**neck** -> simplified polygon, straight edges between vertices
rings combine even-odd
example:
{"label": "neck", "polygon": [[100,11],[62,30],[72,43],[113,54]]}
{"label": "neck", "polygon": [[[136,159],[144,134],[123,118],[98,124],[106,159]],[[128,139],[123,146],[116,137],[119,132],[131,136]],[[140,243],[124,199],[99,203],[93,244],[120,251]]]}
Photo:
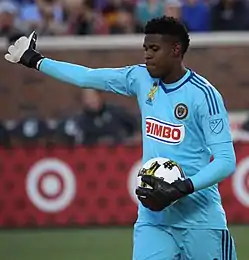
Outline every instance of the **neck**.
{"label": "neck", "polygon": [[186,69],[183,64],[180,64],[180,67],[179,64],[177,66],[173,67],[173,68],[170,73],[166,75],[166,76],[162,78],[162,82],[166,84],[168,84],[176,82],[182,78],[185,74],[187,70]]}

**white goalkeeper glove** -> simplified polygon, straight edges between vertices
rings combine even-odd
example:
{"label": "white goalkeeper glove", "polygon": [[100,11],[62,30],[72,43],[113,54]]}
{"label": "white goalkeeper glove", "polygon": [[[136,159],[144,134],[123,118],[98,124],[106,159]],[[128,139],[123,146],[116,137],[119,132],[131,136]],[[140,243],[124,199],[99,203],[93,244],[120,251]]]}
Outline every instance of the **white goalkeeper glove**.
{"label": "white goalkeeper glove", "polygon": [[37,36],[36,32],[32,32],[28,38],[25,36],[20,37],[14,44],[9,46],[7,55],[6,53],[5,55],[5,59],[10,62],[13,63],[19,63],[27,67],[32,68],[39,69],[38,67],[39,61],[43,59],[44,58],[40,53],[35,50],[36,48],[36,44]]}

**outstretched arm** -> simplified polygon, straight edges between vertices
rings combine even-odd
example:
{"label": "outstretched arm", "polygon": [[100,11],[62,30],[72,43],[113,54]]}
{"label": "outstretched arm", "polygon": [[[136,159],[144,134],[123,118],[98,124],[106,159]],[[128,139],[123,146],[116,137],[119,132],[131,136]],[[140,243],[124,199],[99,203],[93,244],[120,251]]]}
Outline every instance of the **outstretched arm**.
{"label": "outstretched arm", "polygon": [[39,71],[59,80],[75,85],[79,87],[92,88],[105,91],[110,91],[119,94],[131,96],[136,94],[134,87],[134,80],[132,74],[134,68],[133,66],[120,68],[108,68],[92,69],[87,67],[69,63],[65,62],[57,61],[45,58],[41,62],[39,66]]}
{"label": "outstretched arm", "polygon": [[81,87],[92,88],[105,91],[109,91],[127,96],[136,95],[136,91],[134,75],[135,66],[129,66],[121,68],[113,68],[93,69],[78,65],[46,58],[36,51],[36,43],[37,37],[34,31],[28,38],[24,36],[18,39],[15,43],[8,48],[8,52],[5,56],[5,59],[13,63],[20,63],[27,67],[36,69],[48,75],[61,81],[66,82]]}

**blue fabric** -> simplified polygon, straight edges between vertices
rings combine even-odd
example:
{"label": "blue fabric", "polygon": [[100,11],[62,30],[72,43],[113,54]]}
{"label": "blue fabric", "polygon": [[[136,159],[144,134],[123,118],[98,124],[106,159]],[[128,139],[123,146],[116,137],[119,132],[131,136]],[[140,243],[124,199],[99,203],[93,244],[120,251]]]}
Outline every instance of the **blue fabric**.
{"label": "blue fabric", "polygon": [[[139,204],[138,222],[149,223],[166,226],[216,229],[226,229],[226,217],[222,206],[217,184],[234,172],[236,163],[227,113],[221,94],[207,80],[191,70],[187,70],[184,76],[177,82],[170,84],[164,84],[157,78],[152,78],[144,65],[137,65],[120,68],[91,69],[86,67],[48,59],[44,59],[39,67],[41,71],[55,78],[78,86],[98,89],[129,96],[136,96],[141,111],[142,119],[143,149],[143,163],[155,157],[165,157],[176,161],[182,168],[185,173],[193,182],[195,193],[181,199],[171,206],[160,212],[152,212]],[[210,164],[210,159],[213,154],[214,160]]]}
{"label": "blue fabric", "polygon": [[220,230],[202,229],[190,229],[165,227],[150,225],[143,223],[136,223],[134,227],[134,241],[133,260],[205,260],[224,259],[237,260],[236,251],[233,239],[227,229]]}

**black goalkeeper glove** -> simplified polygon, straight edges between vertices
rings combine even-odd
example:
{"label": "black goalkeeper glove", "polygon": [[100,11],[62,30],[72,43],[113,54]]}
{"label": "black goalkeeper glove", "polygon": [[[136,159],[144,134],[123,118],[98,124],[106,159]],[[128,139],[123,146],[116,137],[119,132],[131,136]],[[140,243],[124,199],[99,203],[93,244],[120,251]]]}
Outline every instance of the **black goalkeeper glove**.
{"label": "black goalkeeper glove", "polygon": [[32,32],[28,38],[25,36],[20,37],[14,44],[9,46],[8,51],[9,52],[5,55],[5,59],[10,62],[15,63],[19,63],[27,67],[32,68],[38,69],[38,65],[37,67],[38,62],[44,58],[40,53],[35,50],[36,48],[36,44],[37,36],[36,32]]}
{"label": "black goalkeeper glove", "polygon": [[152,189],[148,188],[138,187],[136,190],[136,194],[144,207],[148,208],[153,211],[160,211],[170,205],[175,201],[181,198],[194,192],[194,188],[191,180],[189,179],[182,180],[178,180],[170,184],[162,179],[154,176],[148,175],[142,175],[142,181],[152,187]]}

